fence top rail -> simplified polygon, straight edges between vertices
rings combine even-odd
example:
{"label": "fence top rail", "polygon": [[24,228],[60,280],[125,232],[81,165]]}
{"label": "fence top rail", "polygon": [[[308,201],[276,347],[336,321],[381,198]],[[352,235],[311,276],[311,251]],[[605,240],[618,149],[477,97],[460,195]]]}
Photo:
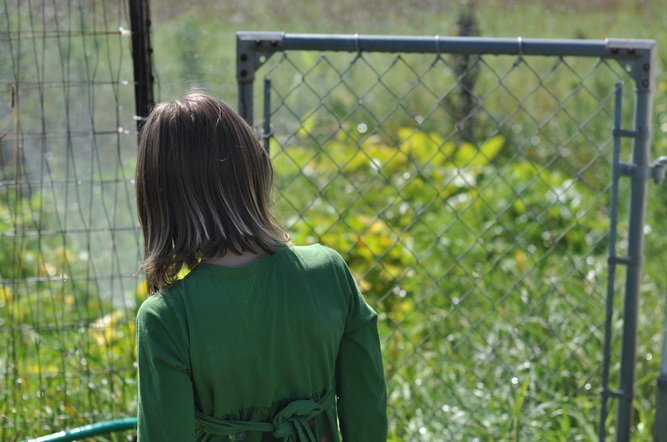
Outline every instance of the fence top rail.
{"label": "fence top rail", "polygon": [[607,57],[629,59],[643,58],[649,56],[654,50],[656,44],[654,40],[625,39],[610,39],[598,40],[511,38],[427,36],[400,36],[341,34],[294,34],[279,32],[237,32],[237,39],[240,44],[261,52],[275,52],[289,50],[343,51],[352,52],[452,53],[466,53],[508,55],[521,55]]}

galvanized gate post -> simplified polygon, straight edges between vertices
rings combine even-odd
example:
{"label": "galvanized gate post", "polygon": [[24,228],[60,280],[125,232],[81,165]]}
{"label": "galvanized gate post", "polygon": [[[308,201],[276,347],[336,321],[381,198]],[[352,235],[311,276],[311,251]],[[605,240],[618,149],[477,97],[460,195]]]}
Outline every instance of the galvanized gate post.
{"label": "galvanized gate post", "polygon": [[608,408],[610,396],[619,396],[619,392],[609,388],[609,379],[610,375],[613,320],[616,273],[616,265],[622,263],[617,259],[616,248],[618,217],[618,196],[619,180],[621,173],[620,160],[622,121],[622,101],[623,85],[620,81],[615,88],[612,163],[612,181],[610,191],[610,223],[608,240],[609,244],[609,250],[607,276],[606,310],[604,330],[603,360],[601,386],[601,398],[600,417],[598,429],[598,442],[604,442],[606,438],[606,419],[608,415]]}
{"label": "galvanized gate post", "polygon": [[637,56],[630,67],[636,86],[636,96],[634,117],[632,165],[623,169],[631,177],[631,197],[629,219],[628,253],[624,302],[620,381],[619,388],[621,395],[618,408],[616,441],[621,442],[630,441],[632,424],[636,353],[638,310],[642,261],[643,255],[647,184],[650,176],[649,159],[649,151],[651,136],[652,92],[655,81],[655,42],[641,42],[636,45],[619,47],[613,49]]}

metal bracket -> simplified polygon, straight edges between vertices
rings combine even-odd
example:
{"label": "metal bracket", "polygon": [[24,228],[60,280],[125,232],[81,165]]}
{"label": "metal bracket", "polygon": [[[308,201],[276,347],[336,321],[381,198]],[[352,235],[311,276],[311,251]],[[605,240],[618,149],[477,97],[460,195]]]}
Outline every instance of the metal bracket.
{"label": "metal bracket", "polygon": [[245,82],[252,83],[255,78],[255,72],[276,52],[284,50],[284,33],[280,32],[258,32],[254,33],[237,33],[237,81],[241,83]]}
{"label": "metal bracket", "polygon": [[650,167],[651,173],[651,177],[656,184],[660,184],[665,178],[667,171],[667,156],[661,156],[652,163]]}
{"label": "metal bracket", "polygon": [[620,176],[633,176],[636,172],[638,168],[635,164],[624,162],[619,162],[617,168],[618,166],[618,171]]}
{"label": "metal bracket", "polygon": [[654,91],[655,84],[656,45],[654,41],[648,40],[624,40],[608,39],[607,44],[610,58],[616,59],[630,74],[634,80],[638,91]]}

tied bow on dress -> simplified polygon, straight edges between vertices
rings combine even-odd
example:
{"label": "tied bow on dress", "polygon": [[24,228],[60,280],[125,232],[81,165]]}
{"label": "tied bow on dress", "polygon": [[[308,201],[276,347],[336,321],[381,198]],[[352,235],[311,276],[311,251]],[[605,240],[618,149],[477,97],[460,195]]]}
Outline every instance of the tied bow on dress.
{"label": "tied bow on dress", "polygon": [[307,399],[294,400],[277,413],[271,422],[243,421],[219,419],[196,412],[196,429],[204,434],[198,438],[198,442],[209,442],[213,436],[230,436],[238,433],[253,432],[265,432],[272,433],[274,437],[284,442],[318,442],[316,436],[308,422],[333,406],[334,402],[334,393],[331,388],[319,401]]}

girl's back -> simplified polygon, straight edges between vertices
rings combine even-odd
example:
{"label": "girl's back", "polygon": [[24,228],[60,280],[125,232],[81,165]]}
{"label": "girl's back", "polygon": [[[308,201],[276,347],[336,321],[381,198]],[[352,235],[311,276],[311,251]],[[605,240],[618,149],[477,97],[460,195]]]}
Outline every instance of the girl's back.
{"label": "girl's back", "polygon": [[[167,383],[169,398],[157,397],[152,390],[143,390],[140,412],[153,428],[140,429],[148,434],[162,433],[158,440],[184,440],[198,428],[196,440],[229,440],[229,436],[248,441],[283,440],[272,435],[281,430],[294,436],[310,431],[318,442],[339,440],[334,397],[337,386],[343,397],[339,404],[343,434],[349,433],[348,440],[371,441],[385,439],[386,423],[377,417],[384,414],[385,392],[383,379],[363,374],[381,372],[381,357],[377,347],[376,316],[360,296],[343,260],[331,249],[317,245],[306,247],[282,247],[273,255],[265,255],[248,265],[236,268],[202,264],[181,281],[143,303],[138,318],[140,342],[144,334],[159,334],[160,343],[140,348],[140,377]],[[252,427],[234,426],[233,421],[274,424],[270,431],[255,432]],[[304,402],[289,417],[280,411],[299,401]],[[161,411],[166,401],[172,412]],[[199,411],[197,419],[192,413],[193,408]],[[205,438],[216,434],[225,438]],[[190,414],[192,419],[182,419]]]}
{"label": "girl's back", "polygon": [[[271,163],[247,125],[223,103],[202,94],[192,94],[182,100],[158,106],[150,116],[142,132],[137,169],[137,202],[147,252],[143,265],[151,295],[142,305],[137,318],[139,379],[138,440],[161,441],[291,441],[312,442],[339,441],[339,429],[345,441],[373,442],[386,440],[386,396],[375,312],[366,304],[341,256],[333,250],[319,245],[294,247],[267,211],[272,181]],[[217,265],[226,258],[244,259],[249,256],[255,260],[241,266]],[[193,269],[183,280],[175,281],[177,272],[185,264]]]}

